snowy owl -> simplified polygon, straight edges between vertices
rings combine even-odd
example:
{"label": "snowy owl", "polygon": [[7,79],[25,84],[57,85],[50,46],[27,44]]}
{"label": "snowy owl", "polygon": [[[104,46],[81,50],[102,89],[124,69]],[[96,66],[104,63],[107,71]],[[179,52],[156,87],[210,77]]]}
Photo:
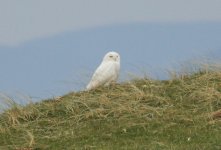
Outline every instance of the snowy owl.
{"label": "snowy owl", "polygon": [[120,55],[118,53],[114,52],[108,52],[104,57],[102,62],[99,67],[98,67],[93,75],[91,80],[88,85],[87,84],[86,90],[90,90],[102,85],[107,86],[112,83],[115,83],[117,80],[119,75],[120,67]]}

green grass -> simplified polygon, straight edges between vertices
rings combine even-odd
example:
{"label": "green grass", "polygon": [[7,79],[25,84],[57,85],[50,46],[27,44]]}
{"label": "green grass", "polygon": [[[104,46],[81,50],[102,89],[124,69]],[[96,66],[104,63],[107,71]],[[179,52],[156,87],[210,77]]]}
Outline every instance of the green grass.
{"label": "green grass", "polygon": [[221,150],[221,118],[217,117],[213,117],[213,112],[221,110],[221,72],[217,71],[207,72],[201,71],[187,75],[181,75],[165,81],[154,80],[145,78],[141,79],[136,79],[129,82],[116,85],[109,87],[103,87],[87,92],[82,92],[70,93],[59,98],[47,100],[25,106],[14,105],[11,109],[5,111],[0,117],[0,150],[11,149],[32,149],[36,150],[47,149],[56,149],[60,150],[65,149],[114,149],[178,149]]}

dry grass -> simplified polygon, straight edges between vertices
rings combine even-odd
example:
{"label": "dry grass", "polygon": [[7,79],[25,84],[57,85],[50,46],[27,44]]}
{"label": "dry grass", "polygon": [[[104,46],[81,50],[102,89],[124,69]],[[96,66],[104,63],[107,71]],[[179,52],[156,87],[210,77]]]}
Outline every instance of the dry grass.
{"label": "dry grass", "polygon": [[201,71],[190,74],[185,74],[173,76],[172,80],[161,81],[149,79],[138,79],[125,83],[108,87],[103,87],[87,92],[70,93],[59,98],[47,100],[23,107],[16,105],[11,109],[4,112],[0,117],[0,149],[20,149],[24,148],[35,149],[221,149],[220,138],[221,140],[221,121],[218,113],[221,107],[221,72],[208,70],[206,71]]}

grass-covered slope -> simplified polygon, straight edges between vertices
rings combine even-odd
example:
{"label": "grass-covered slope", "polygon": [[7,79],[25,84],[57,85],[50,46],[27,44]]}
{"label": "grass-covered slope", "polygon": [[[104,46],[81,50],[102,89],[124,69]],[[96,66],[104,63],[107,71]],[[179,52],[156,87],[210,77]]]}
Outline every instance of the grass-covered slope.
{"label": "grass-covered slope", "polygon": [[164,81],[145,79],[139,79],[109,87],[103,87],[87,92],[70,93],[60,98],[48,100],[38,103],[22,107],[18,105],[0,115],[0,149],[22,149],[26,148],[33,149],[56,149],[60,150],[65,149],[195,149],[216,150],[221,149],[221,88],[221,72],[200,72],[191,75],[181,76],[170,80]]}

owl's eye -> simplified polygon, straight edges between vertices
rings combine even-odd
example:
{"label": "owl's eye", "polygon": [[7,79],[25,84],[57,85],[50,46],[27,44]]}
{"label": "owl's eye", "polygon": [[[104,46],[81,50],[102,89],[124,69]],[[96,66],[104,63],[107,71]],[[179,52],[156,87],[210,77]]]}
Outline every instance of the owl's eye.
{"label": "owl's eye", "polygon": [[113,56],[111,55],[108,57],[113,58]]}

